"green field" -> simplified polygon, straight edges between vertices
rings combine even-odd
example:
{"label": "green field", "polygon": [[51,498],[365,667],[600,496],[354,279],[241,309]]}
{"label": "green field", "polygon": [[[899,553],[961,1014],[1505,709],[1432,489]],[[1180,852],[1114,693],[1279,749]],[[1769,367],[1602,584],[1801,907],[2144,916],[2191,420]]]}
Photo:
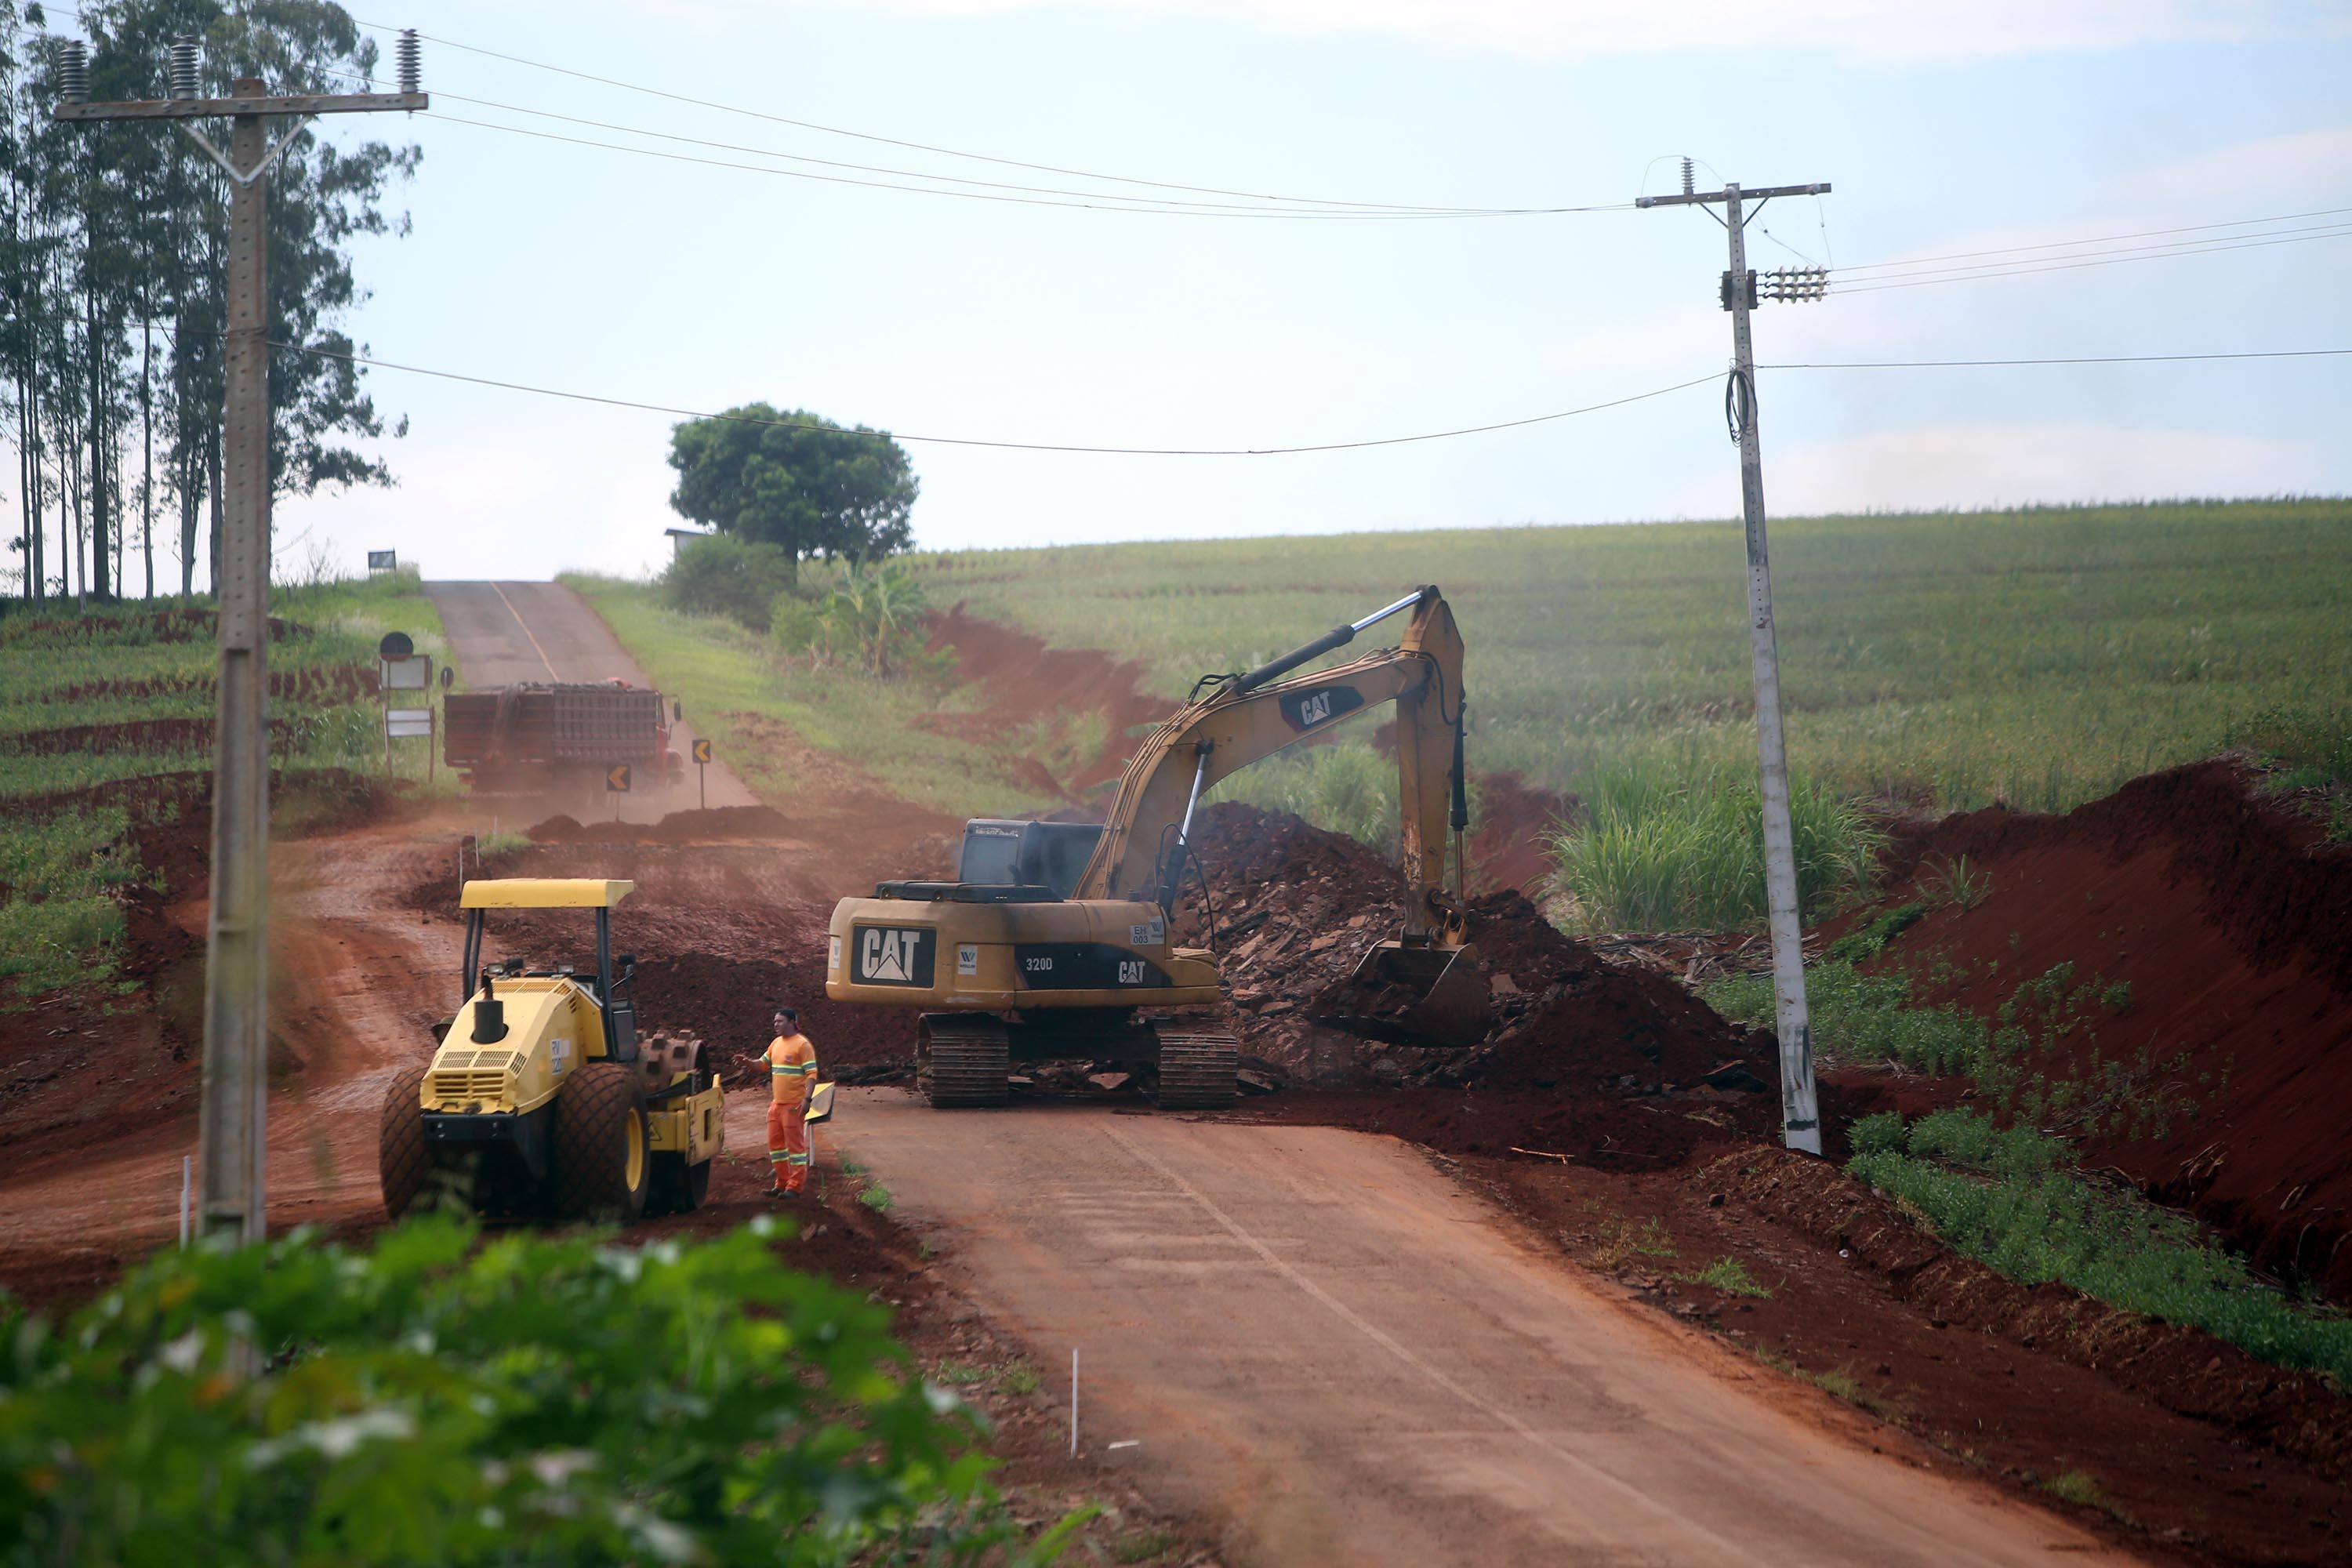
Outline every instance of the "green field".
{"label": "green field", "polygon": [[[135,815],[180,810],[177,793],[96,803],[75,794],[118,781],[209,771],[216,646],[206,606],[171,600],[77,607],[68,601],[0,614],[0,1006],[76,980],[107,981],[122,936],[121,889],[150,879],[134,847]],[[410,575],[272,590],[270,610],[288,628],[271,642],[273,763],[289,773],[331,768],[377,774],[384,759],[373,680],[377,641],[385,630],[409,631],[422,652],[444,653],[441,623]],[[122,726],[194,721],[206,728],[165,730],[163,741]],[[402,742],[404,771],[424,773],[422,742]]]}
{"label": "green field", "polygon": [[[2064,809],[2151,769],[2213,752],[2263,713],[2341,724],[2352,690],[2352,499],[2022,510],[2009,512],[1792,518],[1772,523],[1776,593],[1791,758],[1799,770],[1847,795],[1963,808],[2003,800],[2031,809]],[[1596,764],[1618,761],[1752,765],[1754,745],[1741,533],[1729,522],[1403,532],[957,552],[919,558],[933,602],[1040,632],[1056,646],[1098,647],[1150,660],[1160,689],[1179,698],[1200,673],[1242,668],[1433,580],[1446,589],[1469,642],[1473,763],[1571,792]]]}

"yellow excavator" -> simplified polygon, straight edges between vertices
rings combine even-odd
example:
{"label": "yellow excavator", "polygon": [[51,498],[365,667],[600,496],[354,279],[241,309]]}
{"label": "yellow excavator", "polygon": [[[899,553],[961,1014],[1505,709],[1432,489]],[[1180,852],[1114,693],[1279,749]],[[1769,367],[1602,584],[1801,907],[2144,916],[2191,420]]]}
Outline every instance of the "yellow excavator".
{"label": "yellow excavator", "polygon": [[[1396,702],[1405,907],[1402,931],[1368,950],[1342,1002],[1325,1005],[1324,1016],[1379,1037],[1445,1047],[1475,1044],[1486,1029],[1488,993],[1467,935],[1462,893],[1467,815],[1464,772],[1463,641],[1439,589],[1432,584],[1245,673],[1205,678],[1188,704],[1159,727],[1129,764],[1104,824],[972,819],[966,826],[955,882],[884,881],[872,897],[841,900],[830,921],[826,994],[835,1001],[923,1007],[917,1048],[918,1086],[935,1108],[989,1106],[1005,1101],[1013,1062],[1061,1059],[1108,1061],[1148,1072],[1162,1108],[1222,1108],[1235,1098],[1239,1042],[1184,1020],[1151,1023],[1138,1011],[1209,1006],[1222,995],[1213,952],[1171,945],[1171,919],[1187,865],[1199,874],[1192,826],[1202,794],[1233,773],[1385,702]],[[1391,616],[1412,613],[1399,645],[1303,676],[1283,679]]]}

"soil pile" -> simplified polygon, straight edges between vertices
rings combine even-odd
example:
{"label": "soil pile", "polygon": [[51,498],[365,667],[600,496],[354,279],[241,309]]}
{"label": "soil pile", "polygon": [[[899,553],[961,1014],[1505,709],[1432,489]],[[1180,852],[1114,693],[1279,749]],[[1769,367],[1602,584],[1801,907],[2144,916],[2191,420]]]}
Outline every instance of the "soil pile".
{"label": "soil pile", "polygon": [[1402,882],[1395,868],[1353,839],[1317,829],[1293,816],[1225,803],[1202,812],[1199,838],[1220,934],[1220,961],[1233,1019],[1250,1049],[1305,1081],[1338,1087],[1409,1079],[1490,1089],[1659,1094],[1686,1089],[1715,1078],[1739,1089],[1760,1089],[1750,1037],[1652,971],[1614,967],[1552,926],[1531,901],[1515,890],[1490,894],[1472,905],[1471,934],[1494,996],[1494,1023],[1485,1041],[1466,1051],[1382,1045],[1333,1027],[1322,1001],[1349,979],[1371,944],[1394,934],[1402,921]]}
{"label": "soil pile", "polygon": [[2032,1066],[2058,1076],[2121,1075],[2130,1101],[2174,1108],[2161,1118],[2111,1117],[2086,1131],[2084,1163],[2119,1167],[2160,1200],[2191,1207],[2269,1271],[2319,1279],[2336,1300],[2352,1300],[2352,1152],[2343,1134],[2342,1107],[2352,1099],[2352,850],[2327,844],[2318,827],[2270,808],[2230,763],[2211,762],[2151,774],[2063,817],[1989,809],[1906,829],[1897,845],[1897,872],[1916,879],[1893,898],[1920,897],[1961,858],[1988,888],[1971,907],[1941,906],[1902,938],[1893,960],[1955,977],[1924,994],[1994,1016],[2024,983],[2071,963],[2068,984],[2109,998]]}
{"label": "soil pile", "polygon": [[790,822],[772,806],[758,805],[676,811],[653,824],[606,821],[584,825],[569,816],[556,815],[526,829],[529,837],[541,844],[642,844],[676,845],[784,837],[791,829]]}

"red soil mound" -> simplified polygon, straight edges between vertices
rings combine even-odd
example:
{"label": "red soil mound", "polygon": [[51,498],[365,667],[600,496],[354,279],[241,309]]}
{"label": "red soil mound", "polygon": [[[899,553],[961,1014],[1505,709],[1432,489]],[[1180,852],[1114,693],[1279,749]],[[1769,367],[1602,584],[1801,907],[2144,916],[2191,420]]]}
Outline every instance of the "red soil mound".
{"label": "red soil mound", "polygon": [[1036,781],[1068,800],[1090,786],[1118,778],[1136,746],[1130,728],[1157,724],[1173,711],[1175,703],[1140,689],[1149,669],[1141,661],[1119,661],[1101,650],[1050,648],[1043,638],[965,615],[961,603],[934,621],[929,647],[955,654],[959,686],[980,688],[990,697],[990,707],[982,713],[939,713],[926,716],[925,726],[995,751],[1009,736],[1032,728],[1041,720],[1100,712],[1106,730],[1097,754],[1057,770],[1034,758]]}
{"label": "red soil mound", "polygon": [[[377,694],[377,676],[373,667],[354,664],[270,671],[269,689],[272,699],[326,706],[338,705]],[[132,679],[108,679],[68,687],[37,700],[55,702],[119,700],[212,692],[215,682],[211,675],[181,674]]]}
{"label": "red soil mound", "polygon": [[[1496,1024],[1484,1043],[1465,1052],[1376,1044],[1315,1019],[1317,998],[1351,974],[1368,949],[1401,926],[1404,882],[1391,864],[1356,842],[1276,811],[1222,803],[1201,815],[1200,845],[1218,922],[1230,1020],[1251,1052],[1312,1085],[1351,1086],[1417,1077],[1443,1089],[1559,1093],[1660,1096],[1715,1080],[1745,1088],[1768,1079],[1769,1062],[1749,1066],[1750,1037],[1657,973],[1615,968],[1557,929],[1520,893],[1494,893],[1473,907],[1473,936],[1496,997]],[[1200,901],[1187,898],[1178,919],[1200,930]]]}
{"label": "red soil mound", "polygon": [[2195,1118],[2168,1119],[2164,1131],[2103,1128],[2084,1142],[2088,1163],[2119,1167],[2161,1200],[2191,1206],[2271,1271],[2318,1279],[2338,1300],[2352,1297],[2352,1142],[2343,1135],[2344,1105],[2352,1101],[2352,851],[2325,844],[2317,827],[2264,807],[2229,763],[2208,763],[2152,774],[2061,818],[1988,809],[1909,830],[1897,848],[1899,866],[1931,876],[1958,856],[1990,878],[1990,892],[1971,909],[1942,908],[1902,939],[1902,949],[1947,959],[1960,977],[1927,995],[1992,1015],[2027,981],[2063,963],[2074,964],[2075,982],[2127,983],[2128,1000],[2119,1012],[2103,1010],[2058,1053],[2057,1067],[2082,1073],[2094,1052],[2132,1073],[2135,1098],[2196,1104]]}
{"label": "red soil mound", "polygon": [[656,824],[599,822],[584,825],[569,816],[557,815],[527,829],[528,837],[543,844],[633,844],[681,845],[717,841],[780,837],[789,833],[792,825],[782,814],[766,805],[685,810],[669,814]]}

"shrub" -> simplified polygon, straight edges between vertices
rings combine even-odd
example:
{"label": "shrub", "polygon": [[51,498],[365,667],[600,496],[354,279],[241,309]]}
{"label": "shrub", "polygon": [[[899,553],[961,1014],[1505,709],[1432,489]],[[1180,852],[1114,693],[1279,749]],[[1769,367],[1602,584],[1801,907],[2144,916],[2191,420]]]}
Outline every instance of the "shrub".
{"label": "shrub", "polygon": [[782,652],[810,658],[820,665],[839,665],[885,679],[910,673],[939,675],[951,668],[952,655],[928,653],[927,590],[908,566],[896,562],[872,565],[849,561],[830,569],[830,577],[774,596],[768,612],[768,628]]}
{"label": "shrub", "polygon": [[[1746,773],[1702,765],[1685,768],[1645,763],[1599,767],[1584,781],[1584,817],[1552,837],[1557,886],[1574,902],[1579,925],[1588,930],[1735,929],[1762,921],[1766,914],[1759,785]],[[1862,811],[1826,788],[1796,779],[1791,787],[1791,814],[1801,904],[1810,911],[1832,898],[1867,890],[1885,837]]]}
{"label": "shrub", "polygon": [[245,1248],[213,1245],[162,1255],[62,1326],[11,1310],[0,1359],[0,1553],[21,1562],[619,1563],[846,1563],[886,1543],[920,1542],[937,1561],[968,1562],[1008,1532],[972,1522],[991,1510],[971,1417],[953,1397],[907,1374],[884,1310],[779,1264],[763,1222],[709,1243],[622,1247],[597,1235],[481,1237],[471,1223],[434,1215],[383,1235],[370,1252],[323,1244],[306,1233]]}
{"label": "shrub", "polygon": [[656,580],[664,603],[686,613],[725,616],[753,630],[767,629],[774,599],[796,581],[796,566],[793,557],[778,545],[717,534],[686,544]]}

